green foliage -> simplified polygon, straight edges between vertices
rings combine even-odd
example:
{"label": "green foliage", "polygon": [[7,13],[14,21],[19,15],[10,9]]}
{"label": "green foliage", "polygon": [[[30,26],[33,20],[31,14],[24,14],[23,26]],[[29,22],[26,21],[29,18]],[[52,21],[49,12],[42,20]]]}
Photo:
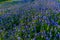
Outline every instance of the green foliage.
{"label": "green foliage", "polygon": [[3,2],[8,0],[0,0],[0,2]]}

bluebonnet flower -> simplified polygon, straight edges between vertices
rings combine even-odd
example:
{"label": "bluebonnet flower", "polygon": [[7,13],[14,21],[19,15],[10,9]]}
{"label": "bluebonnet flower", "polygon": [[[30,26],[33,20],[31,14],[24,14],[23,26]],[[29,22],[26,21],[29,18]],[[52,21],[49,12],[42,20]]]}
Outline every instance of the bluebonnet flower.
{"label": "bluebonnet flower", "polygon": [[36,26],[34,26],[34,30],[36,31]]}
{"label": "bluebonnet flower", "polygon": [[20,36],[19,38],[18,36],[18,40],[21,40]]}
{"label": "bluebonnet flower", "polygon": [[50,40],[47,36],[46,39],[46,40]]}
{"label": "bluebonnet flower", "polygon": [[26,28],[28,28],[27,24],[25,27]]}
{"label": "bluebonnet flower", "polygon": [[37,36],[37,33],[35,33],[35,36]]}
{"label": "bluebonnet flower", "polygon": [[30,34],[30,30],[27,30],[27,33]]}
{"label": "bluebonnet flower", "polygon": [[30,38],[30,34],[28,34],[27,38]]}
{"label": "bluebonnet flower", "polygon": [[36,40],[36,38],[31,39],[34,40]]}
{"label": "bluebonnet flower", "polygon": [[47,17],[45,16],[43,16],[43,19],[47,19]]}
{"label": "bluebonnet flower", "polygon": [[0,34],[2,31],[4,30],[0,30]]}
{"label": "bluebonnet flower", "polygon": [[40,36],[41,35],[40,31],[38,34],[37,32],[37,36]]}
{"label": "bluebonnet flower", "polygon": [[58,26],[58,23],[53,20],[51,20],[52,25],[54,25]]}
{"label": "bluebonnet flower", "polygon": [[55,35],[58,37],[60,37],[60,33],[59,32]]}

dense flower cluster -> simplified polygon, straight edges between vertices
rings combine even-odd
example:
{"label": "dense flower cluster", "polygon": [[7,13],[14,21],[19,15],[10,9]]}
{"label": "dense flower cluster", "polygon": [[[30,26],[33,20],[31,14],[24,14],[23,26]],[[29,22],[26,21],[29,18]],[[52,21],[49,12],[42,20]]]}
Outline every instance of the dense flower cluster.
{"label": "dense flower cluster", "polygon": [[3,40],[60,40],[60,13],[55,13],[50,10],[48,11],[50,12],[46,12],[47,10],[45,12],[45,14],[44,14],[40,12],[36,12],[36,10],[34,9],[26,10],[18,9],[21,11],[18,11],[16,10],[17,13],[15,14],[10,14],[8,13],[1,16],[0,17],[0,39]]}
{"label": "dense flower cluster", "polygon": [[[60,40],[60,12],[55,12],[54,10],[47,8],[42,7],[44,6],[41,7],[37,5],[37,8],[36,6],[34,7],[30,6],[32,7],[28,6],[28,7],[23,6],[26,8],[20,7],[22,8],[17,8],[12,10],[8,10],[6,11],[5,9],[4,13],[6,14],[0,15],[0,40]],[[33,4],[33,6],[34,6],[34,5]]]}

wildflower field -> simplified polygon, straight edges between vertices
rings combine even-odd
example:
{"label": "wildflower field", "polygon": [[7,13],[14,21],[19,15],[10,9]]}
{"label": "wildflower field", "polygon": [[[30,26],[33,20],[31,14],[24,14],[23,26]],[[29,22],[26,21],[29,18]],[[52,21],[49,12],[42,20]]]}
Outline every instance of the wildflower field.
{"label": "wildflower field", "polygon": [[19,1],[7,2],[3,3],[5,4],[0,4],[0,40],[60,40],[60,3],[58,2],[59,0],[58,1],[54,0],[33,0],[27,1],[29,0],[25,0],[21,1]]}

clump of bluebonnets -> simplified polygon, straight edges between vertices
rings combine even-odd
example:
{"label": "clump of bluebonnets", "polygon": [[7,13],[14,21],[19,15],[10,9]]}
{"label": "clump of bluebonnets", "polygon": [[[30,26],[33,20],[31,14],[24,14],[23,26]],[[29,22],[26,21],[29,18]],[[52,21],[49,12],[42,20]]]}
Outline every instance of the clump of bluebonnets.
{"label": "clump of bluebonnets", "polygon": [[[22,10],[22,9],[19,9],[20,10],[18,13],[15,14],[10,14],[8,13],[0,16],[0,38],[1,40],[60,40],[60,13],[54,13],[52,10],[49,10],[49,11],[48,10],[45,11],[46,14],[44,15],[44,14],[42,14],[41,12],[36,12],[36,9],[31,8],[30,10]],[[48,11],[48,13],[46,11]],[[17,12],[17,11],[16,12]],[[21,12],[20,11],[21,11]]]}
{"label": "clump of bluebonnets", "polygon": [[37,9],[37,7],[32,8],[34,7],[30,6],[32,7],[28,6],[28,8],[24,8],[22,7],[17,9],[17,8],[12,10],[8,10],[6,11],[5,9],[5,14],[1,15],[0,18],[0,40],[60,40],[60,12],[57,13],[55,12],[51,9],[46,8],[42,8],[41,6],[41,9],[39,5]]}

